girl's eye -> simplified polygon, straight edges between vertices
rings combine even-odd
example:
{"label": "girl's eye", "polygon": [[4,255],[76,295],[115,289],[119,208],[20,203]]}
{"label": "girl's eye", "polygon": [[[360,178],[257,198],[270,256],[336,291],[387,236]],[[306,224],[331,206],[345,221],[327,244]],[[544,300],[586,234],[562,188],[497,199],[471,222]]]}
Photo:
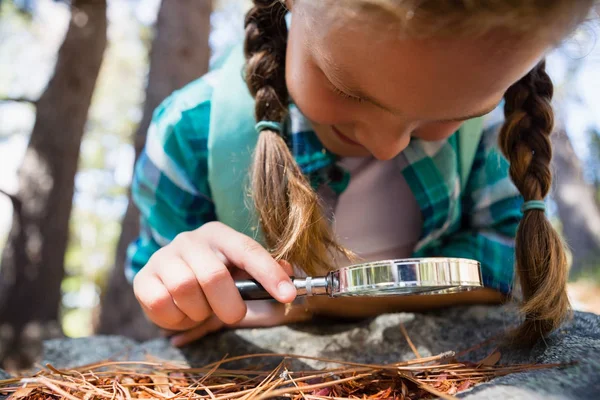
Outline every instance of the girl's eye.
{"label": "girl's eye", "polygon": [[336,87],[332,85],[331,86],[332,88],[335,93],[347,99],[353,100],[354,101],[360,103],[364,102],[364,98],[363,100],[362,98],[350,95],[342,91]]}

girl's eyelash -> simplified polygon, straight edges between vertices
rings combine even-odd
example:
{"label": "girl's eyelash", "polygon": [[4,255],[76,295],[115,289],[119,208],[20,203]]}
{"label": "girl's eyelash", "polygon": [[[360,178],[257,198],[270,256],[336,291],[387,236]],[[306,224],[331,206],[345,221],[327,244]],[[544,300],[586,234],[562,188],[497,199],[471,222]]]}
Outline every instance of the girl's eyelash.
{"label": "girl's eyelash", "polygon": [[336,87],[332,85],[332,87],[335,93],[347,99],[349,99],[357,102],[360,103],[364,102],[364,98],[363,100],[362,98],[350,95],[342,91]]}

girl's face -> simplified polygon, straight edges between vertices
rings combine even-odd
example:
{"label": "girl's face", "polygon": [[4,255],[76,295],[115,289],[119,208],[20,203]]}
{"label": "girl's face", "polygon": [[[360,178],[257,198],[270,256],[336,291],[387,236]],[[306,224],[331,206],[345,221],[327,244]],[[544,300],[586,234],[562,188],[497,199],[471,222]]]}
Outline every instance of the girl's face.
{"label": "girl's face", "polygon": [[404,150],[412,137],[428,140],[439,140],[449,137],[466,119],[487,114],[497,106],[507,89],[536,65],[550,46],[550,42],[539,39],[511,37],[505,32],[496,32],[477,38],[410,39],[400,38],[381,29],[378,33],[376,23],[369,27],[358,26],[350,21],[341,24],[333,13],[314,2],[295,1],[289,35],[286,66],[286,79],[289,92],[295,104],[311,122],[316,133],[326,148],[341,156],[373,156],[381,160],[391,159]]}

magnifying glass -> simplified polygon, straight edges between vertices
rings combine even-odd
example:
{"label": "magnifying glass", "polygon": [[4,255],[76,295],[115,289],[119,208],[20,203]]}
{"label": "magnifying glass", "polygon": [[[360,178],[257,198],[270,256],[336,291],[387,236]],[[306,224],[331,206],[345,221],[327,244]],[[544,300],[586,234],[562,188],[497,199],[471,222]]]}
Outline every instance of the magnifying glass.
{"label": "magnifying glass", "polygon": [[[297,290],[297,296],[316,296],[325,295],[331,297],[364,296],[375,297],[385,296],[447,294],[483,288],[480,263],[474,260],[461,258],[416,258],[388,260],[364,263],[341,268],[330,272],[326,276],[299,278],[291,278]],[[235,282],[243,300],[259,300],[272,299],[271,295],[255,280],[241,280]]]}

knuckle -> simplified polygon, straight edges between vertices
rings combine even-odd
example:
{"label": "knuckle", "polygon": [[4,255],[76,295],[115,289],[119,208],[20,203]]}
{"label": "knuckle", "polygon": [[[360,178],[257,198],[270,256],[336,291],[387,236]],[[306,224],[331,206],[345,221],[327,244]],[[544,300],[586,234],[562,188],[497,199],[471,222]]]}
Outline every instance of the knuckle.
{"label": "knuckle", "polygon": [[187,232],[182,232],[176,235],[176,236],[173,240],[173,244],[179,247],[184,247],[189,246],[194,244],[195,240],[194,241],[194,236],[192,232],[186,231]]}
{"label": "knuckle", "polygon": [[168,288],[169,292],[174,296],[179,297],[189,297],[196,294],[198,290],[200,290],[198,283],[194,277],[181,277],[183,278],[175,279],[169,283]]}
{"label": "knuckle", "polygon": [[159,316],[168,315],[169,308],[171,304],[171,297],[163,294],[155,294],[146,296],[142,300],[143,304],[148,310],[151,314]]}
{"label": "knuckle", "polygon": [[227,321],[228,324],[234,324],[239,322],[244,319],[247,313],[247,309],[245,305],[242,305],[237,313],[232,316],[232,320],[231,321]]}
{"label": "knuckle", "polygon": [[159,325],[163,326],[164,328],[176,330],[180,329],[183,324],[187,319],[186,315],[180,314],[176,314],[178,315],[169,315],[162,318],[161,319]]}
{"label": "knuckle", "polygon": [[259,253],[263,251],[263,247],[257,242],[249,237],[244,237],[242,240],[242,247],[244,251],[244,253],[254,254]]}
{"label": "knuckle", "polygon": [[147,286],[151,279],[149,271],[150,270],[142,269],[135,275],[132,283],[134,295],[138,301],[140,303],[144,305],[150,301],[152,301],[153,296],[154,298],[158,294],[147,291]]}
{"label": "knuckle", "polygon": [[133,278],[132,284],[133,288],[134,294],[138,299],[139,301],[140,296],[144,293],[142,289],[144,285],[145,276],[147,273],[146,271],[143,267]]}
{"label": "knuckle", "polygon": [[200,242],[209,243],[214,239],[223,236],[224,228],[226,230],[227,226],[218,221],[211,221],[206,223],[205,223],[193,231],[187,232],[189,235],[188,239],[196,245]]}
{"label": "knuckle", "polygon": [[217,221],[210,221],[204,224],[199,228],[197,229],[202,230],[218,229],[223,225],[221,222]]}
{"label": "knuckle", "polygon": [[229,272],[226,268],[214,268],[214,269],[203,271],[204,273],[197,278],[199,283],[201,287],[209,287],[231,279],[231,276]]}
{"label": "knuckle", "polygon": [[147,271],[147,273],[158,273],[164,266],[169,265],[174,256],[172,249],[170,244],[157,250],[149,259],[146,265],[142,268],[140,272]]}
{"label": "knuckle", "polygon": [[165,306],[165,302],[159,300],[152,303],[146,305],[147,308],[152,319],[159,325],[166,328],[176,328],[180,326],[186,319],[186,315],[181,312],[174,311]]}
{"label": "knuckle", "polygon": [[236,324],[245,318],[247,311],[246,305],[242,303],[238,306],[232,307],[228,311],[226,315],[219,316],[219,319],[224,323],[230,325]]}
{"label": "knuckle", "polygon": [[198,233],[211,236],[226,229],[226,225],[218,221],[211,221],[204,224],[200,227],[197,230]]}
{"label": "knuckle", "polygon": [[191,313],[188,316],[189,319],[195,322],[202,322],[207,320],[212,314],[212,310],[206,310],[201,308],[195,310]]}
{"label": "knuckle", "polygon": [[164,248],[160,248],[155,252],[151,255],[146,264],[140,271],[138,275],[145,271],[150,271],[158,265],[161,265],[161,259],[164,258]]}

